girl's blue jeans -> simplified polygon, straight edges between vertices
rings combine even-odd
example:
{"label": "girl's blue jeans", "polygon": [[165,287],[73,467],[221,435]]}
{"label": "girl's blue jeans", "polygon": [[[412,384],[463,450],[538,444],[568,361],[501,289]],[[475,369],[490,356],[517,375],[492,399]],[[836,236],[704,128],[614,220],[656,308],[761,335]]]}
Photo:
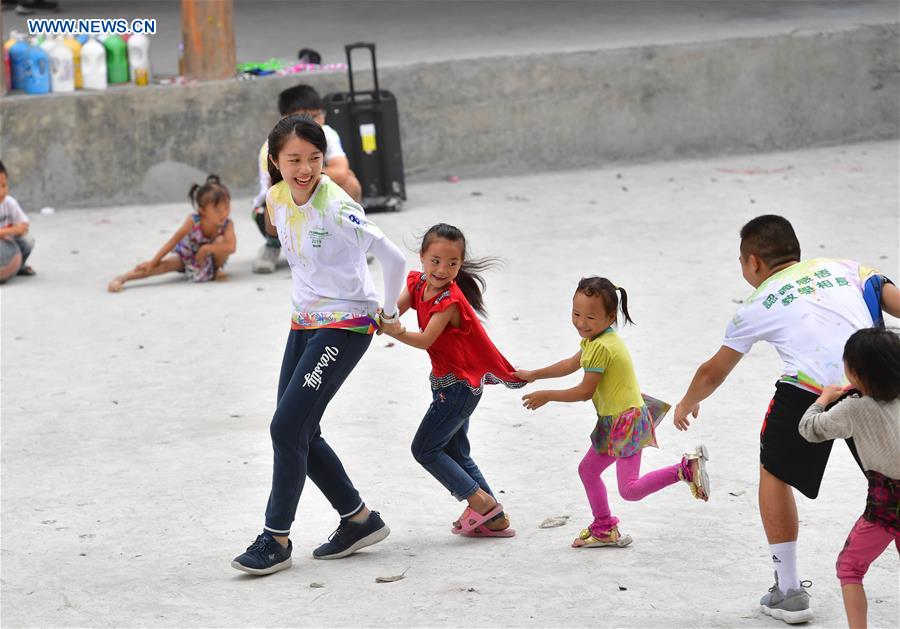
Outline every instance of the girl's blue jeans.
{"label": "girl's blue jeans", "polygon": [[470,445],[467,435],[470,417],[480,401],[480,395],[475,395],[467,385],[461,382],[433,391],[433,400],[418,429],[411,446],[413,457],[458,500],[465,500],[480,488],[489,494],[493,495],[479,468],[470,455]]}

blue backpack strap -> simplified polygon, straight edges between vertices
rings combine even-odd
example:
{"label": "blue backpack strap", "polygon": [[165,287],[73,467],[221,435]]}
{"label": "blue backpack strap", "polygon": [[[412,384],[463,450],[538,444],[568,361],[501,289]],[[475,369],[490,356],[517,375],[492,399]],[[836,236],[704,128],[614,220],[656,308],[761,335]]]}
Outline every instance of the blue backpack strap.
{"label": "blue backpack strap", "polygon": [[885,327],[884,319],[881,304],[881,299],[884,282],[893,283],[889,280],[880,274],[875,274],[866,281],[863,290],[863,296],[873,322],[873,327]]}

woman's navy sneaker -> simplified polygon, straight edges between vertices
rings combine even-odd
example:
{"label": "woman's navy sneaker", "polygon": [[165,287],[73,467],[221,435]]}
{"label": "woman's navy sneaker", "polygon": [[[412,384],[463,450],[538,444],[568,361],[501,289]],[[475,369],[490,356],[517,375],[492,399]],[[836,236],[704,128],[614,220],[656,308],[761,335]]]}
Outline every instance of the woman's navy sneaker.
{"label": "woman's navy sneaker", "polygon": [[390,529],[383,521],[378,512],[372,511],[366,521],[361,523],[354,522],[348,519],[342,519],[340,525],[329,538],[328,542],[323,544],[312,552],[315,559],[337,559],[345,557],[365,547],[380,542],[390,534]]}
{"label": "woman's navy sneaker", "polygon": [[292,563],[291,557],[292,549],[292,544],[289,539],[287,547],[283,546],[272,537],[265,533],[258,536],[254,542],[248,547],[246,552],[235,558],[230,565],[234,568],[255,575],[265,575],[289,568]]}

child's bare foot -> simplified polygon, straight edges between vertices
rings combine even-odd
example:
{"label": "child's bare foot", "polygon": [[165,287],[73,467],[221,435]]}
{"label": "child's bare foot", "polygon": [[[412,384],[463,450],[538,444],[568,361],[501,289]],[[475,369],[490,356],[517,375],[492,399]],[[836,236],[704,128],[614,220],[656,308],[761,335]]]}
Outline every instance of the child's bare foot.
{"label": "child's bare foot", "polygon": [[119,292],[123,289],[124,283],[124,279],[120,276],[111,281],[108,286],[108,291],[114,293]]}
{"label": "child's bare foot", "polygon": [[228,277],[227,273],[222,270],[217,270],[214,279],[216,281],[227,281]]}

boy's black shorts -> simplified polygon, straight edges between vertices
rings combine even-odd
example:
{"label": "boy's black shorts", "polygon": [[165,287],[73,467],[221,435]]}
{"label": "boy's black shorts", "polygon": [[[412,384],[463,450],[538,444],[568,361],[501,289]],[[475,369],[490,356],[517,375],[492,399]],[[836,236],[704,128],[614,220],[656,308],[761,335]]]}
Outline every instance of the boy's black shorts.
{"label": "boy's black shorts", "polygon": [[808,443],[798,432],[799,421],[810,405],[817,399],[818,395],[784,382],[777,382],[775,395],[769,405],[760,434],[760,462],[767,471],[812,499],[817,497],[824,472],[833,444],[831,440],[820,443]]}

